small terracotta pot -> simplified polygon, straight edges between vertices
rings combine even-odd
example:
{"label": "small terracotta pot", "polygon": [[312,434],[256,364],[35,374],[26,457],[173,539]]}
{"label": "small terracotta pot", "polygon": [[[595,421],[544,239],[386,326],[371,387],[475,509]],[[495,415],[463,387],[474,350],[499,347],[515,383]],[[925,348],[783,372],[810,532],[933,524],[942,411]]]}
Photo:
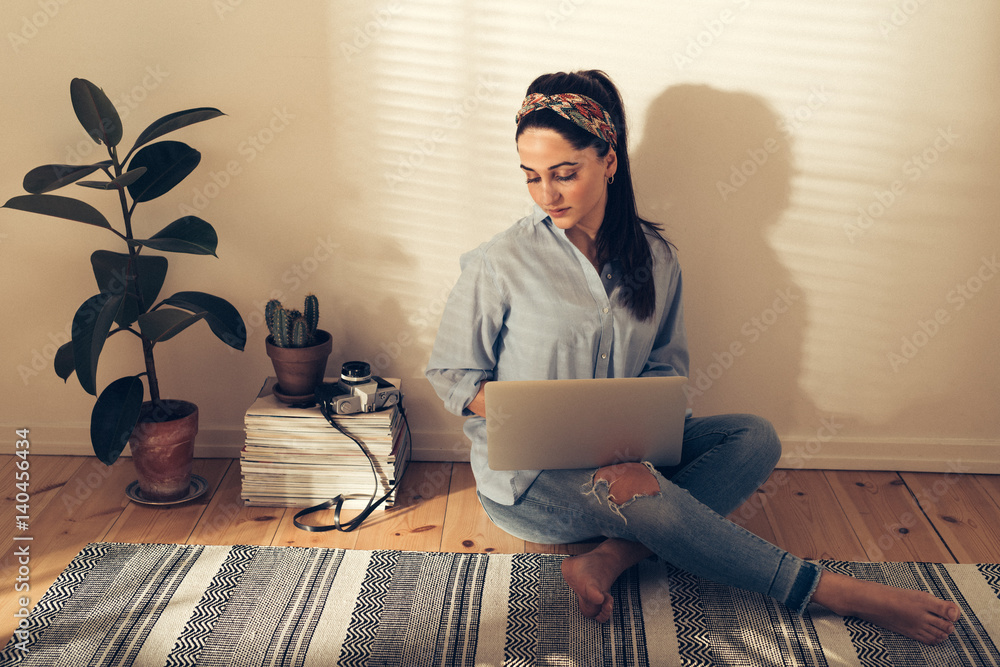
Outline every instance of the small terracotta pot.
{"label": "small terracotta pot", "polygon": [[198,407],[193,403],[176,400],[165,400],[158,403],[145,402],[138,422],[129,441],[133,461],[142,495],[151,501],[168,502],[182,499],[190,490],[195,436],[198,430]]}
{"label": "small terracotta pot", "polygon": [[298,348],[284,348],[273,345],[271,335],[266,340],[266,349],[274,368],[278,383],[278,387],[274,395],[285,402],[298,402],[311,399],[316,386],[323,381],[326,370],[327,360],[332,351],[332,337],[326,330],[317,330],[315,335],[318,342],[313,346]]}

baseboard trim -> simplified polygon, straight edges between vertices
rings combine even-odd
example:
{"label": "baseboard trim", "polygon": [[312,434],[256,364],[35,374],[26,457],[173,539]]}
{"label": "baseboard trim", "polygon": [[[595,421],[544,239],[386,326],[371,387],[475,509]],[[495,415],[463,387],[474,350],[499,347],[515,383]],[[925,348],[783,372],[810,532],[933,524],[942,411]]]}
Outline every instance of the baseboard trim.
{"label": "baseboard trim", "polygon": [[[968,439],[871,438],[867,439],[831,438],[824,440],[782,437],[783,453],[777,467],[788,469],[877,470],[987,474],[1000,474],[1000,440]],[[30,455],[54,455],[93,456],[87,427],[58,426],[40,426],[29,428]],[[413,461],[469,461],[469,442],[460,431],[414,431],[413,436]],[[199,431],[195,455],[199,458],[239,458],[244,434],[242,430],[204,428]],[[7,425],[6,430],[12,432],[24,426]],[[130,455],[127,448],[123,455]]]}
{"label": "baseboard trim", "polygon": [[[74,426],[43,425],[29,428],[30,455],[94,456],[90,443],[89,427]],[[413,460],[424,461],[469,461],[469,442],[461,431],[439,431],[427,432],[413,431]],[[196,439],[195,458],[239,458],[245,436],[243,430],[200,428]],[[8,425],[4,428],[8,433],[25,427]],[[121,455],[130,457],[130,450],[127,446]],[[12,446],[9,453],[14,451]]]}
{"label": "baseboard trim", "polygon": [[831,438],[823,442],[813,439],[782,437],[783,454],[776,467],[791,469],[862,470],[882,470],[920,472],[943,472],[981,474],[1000,474],[1000,440],[970,439],[877,438],[859,439]]}

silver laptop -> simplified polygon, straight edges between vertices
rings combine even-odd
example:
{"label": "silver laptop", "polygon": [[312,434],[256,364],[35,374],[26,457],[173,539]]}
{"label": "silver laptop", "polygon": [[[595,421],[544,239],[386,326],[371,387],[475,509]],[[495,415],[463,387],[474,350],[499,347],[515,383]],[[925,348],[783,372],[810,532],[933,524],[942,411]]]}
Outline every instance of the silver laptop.
{"label": "silver laptop", "polygon": [[687,377],[665,377],[518,381],[495,381],[486,384],[488,464],[493,470],[520,470],[596,468],[624,461],[648,461],[658,466],[676,465],[680,460],[687,403],[683,390]]}

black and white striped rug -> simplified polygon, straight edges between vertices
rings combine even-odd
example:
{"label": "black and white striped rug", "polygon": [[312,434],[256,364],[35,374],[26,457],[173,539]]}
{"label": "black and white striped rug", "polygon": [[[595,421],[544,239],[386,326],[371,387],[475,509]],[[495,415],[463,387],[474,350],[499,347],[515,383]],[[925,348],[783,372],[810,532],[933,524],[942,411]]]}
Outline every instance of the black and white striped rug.
{"label": "black and white striped rug", "polygon": [[581,618],[573,592],[564,585],[559,567],[562,556],[530,554],[501,555],[376,551],[281,547],[165,545],[95,543],[79,552],[0,655],[1,665],[189,665],[276,666],[389,665],[393,666],[458,665],[692,665],[799,665],[912,666],[1000,665],[1000,565],[825,563],[844,572],[905,587],[921,588],[957,602],[964,612],[954,637],[942,646],[928,647],[854,619],[841,619],[814,606],[801,618],[765,597],[705,581],[650,560],[628,571],[615,585],[615,615],[608,625]]}

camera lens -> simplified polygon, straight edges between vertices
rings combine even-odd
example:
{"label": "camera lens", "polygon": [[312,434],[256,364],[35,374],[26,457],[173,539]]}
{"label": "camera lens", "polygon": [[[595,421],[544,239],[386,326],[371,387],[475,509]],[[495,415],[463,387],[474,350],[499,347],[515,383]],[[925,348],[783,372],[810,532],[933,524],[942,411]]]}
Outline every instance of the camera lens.
{"label": "camera lens", "polygon": [[355,384],[368,381],[371,377],[370,364],[360,361],[349,361],[342,364],[341,377],[342,381],[348,384]]}

